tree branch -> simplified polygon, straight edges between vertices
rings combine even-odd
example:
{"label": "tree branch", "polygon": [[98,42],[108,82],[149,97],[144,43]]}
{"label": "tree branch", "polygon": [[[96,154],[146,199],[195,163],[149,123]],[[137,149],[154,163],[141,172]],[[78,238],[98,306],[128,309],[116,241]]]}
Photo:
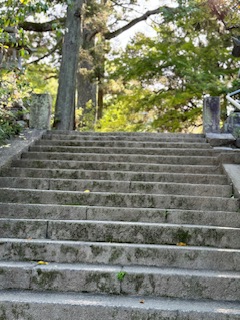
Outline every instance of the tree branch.
{"label": "tree branch", "polygon": [[30,62],[29,64],[28,62],[28,66],[30,64],[35,64],[47,57],[54,53],[58,48],[62,42],[62,37],[53,48],[43,56],[35,60]]}
{"label": "tree branch", "polygon": [[62,24],[65,23],[65,18],[61,18],[59,19],[55,19],[47,22],[41,23],[31,22],[25,21],[19,24],[19,27],[25,30],[26,31],[45,32],[50,31],[54,31],[55,29],[55,25],[58,23]]}
{"label": "tree branch", "polygon": [[137,18],[134,19],[124,26],[112,32],[108,32],[104,34],[105,39],[108,40],[109,40],[116,37],[122,33],[129,29],[138,23],[147,19],[149,16],[160,13],[160,9],[161,7],[158,8],[150,11],[148,11],[141,16]]}

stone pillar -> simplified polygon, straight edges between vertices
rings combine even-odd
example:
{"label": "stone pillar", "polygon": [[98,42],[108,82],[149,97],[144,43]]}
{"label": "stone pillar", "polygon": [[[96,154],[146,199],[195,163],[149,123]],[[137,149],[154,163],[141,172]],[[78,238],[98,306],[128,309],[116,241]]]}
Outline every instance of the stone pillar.
{"label": "stone pillar", "polygon": [[220,97],[208,97],[204,99],[203,114],[203,132],[206,133],[220,133]]}
{"label": "stone pillar", "polygon": [[50,129],[51,110],[52,106],[52,102],[51,95],[47,93],[48,94],[32,94],[31,100],[30,113],[29,126],[30,128],[39,129]]}

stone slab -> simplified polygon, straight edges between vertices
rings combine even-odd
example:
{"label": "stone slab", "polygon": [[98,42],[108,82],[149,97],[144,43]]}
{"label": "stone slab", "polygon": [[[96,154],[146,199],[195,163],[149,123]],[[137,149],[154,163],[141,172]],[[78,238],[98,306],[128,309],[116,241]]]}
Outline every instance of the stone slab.
{"label": "stone slab", "polygon": [[214,147],[219,146],[233,146],[236,140],[236,139],[232,134],[228,133],[206,133],[206,139],[209,144]]}
{"label": "stone slab", "polygon": [[0,316],[7,320],[12,320],[16,315],[25,319],[43,320],[47,319],[56,320],[97,320],[101,319],[114,320],[121,320],[126,319],[133,320],[137,319],[146,320],[174,320],[172,319],[181,320],[239,320],[240,314],[240,304],[236,302],[204,301],[198,301],[178,299],[160,298],[126,296],[81,294],[77,293],[60,293],[52,292],[38,293],[30,291],[2,291],[0,295],[0,305],[1,303]]}
{"label": "stone slab", "polygon": [[74,139],[72,140],[68,139],[64,139],[64,137],[53,136],[51,139],[48,140],[44,138],[36,144],[38,145],[47,146],[47,145],[52,146],[57,146],[61,145],[61,146],[94,147],[117,148],[132,148],[137,149],[142,148],[153,149],[151,148],[162,149],[182,149],[180,148],[187,149],[196,149],[211,150],[210,144],[203,142],[177,142],[171,141],[173,142],[169,142],[159,141],[161,142],[153,141],[138,141],[116,140],[88,140]]}
{"label": "stone slab", "polygon": [[130,193],[153,194],[163,194],[186,195],[190,194],[193,196],[231,197],[232,193],[232,187],[229,185],[224,185],[185,183],[180,184],[172,182],[150,182],[140,181],[136,182],[113,180],[95,180],[63,179],[24,178],[12,177],[0,177],[0,188],[16,188],[50,190],[83,191],[88,190],[92,192],[111,192]]}
{"label": "stone slab", "polygon": [[215,154],[212,149],[203,149],[175,148],[177,149],[171,148],[129,148],[125,147],[125,148],[121,147],[117,148],[118,147],[96,147],[82,146],[84,147],[76,146],[71,146],[62,144],[58,145],[42,145],[42,140],[38,144],[31,147],[29,151],[38,152],[51,152],[66,153],[71,154],[71,158],[84,154],[94,154],[94,155],[98,154],[101,156],[107,155],[111,156],[115,155],[119,158],[123,157],[126,153],[128,156],[132,155],[139,156],[143,155],[152,156],[162,156],[164,155],[168,157],[172,156],[183,157],[192,156],[209,157]]}
{"label": "stone slab", "polygon": [[216,184],[221,185],[228,184],[228,180],[225,174],[221,174],[207,173],[203,174],[199,173],[189,173],[184,171],[180,173],[162,172],[157,173],[157,172],[150,173],[150,172],[123,171],[99,170],[61,170],[61,171],[54,169],[41,169],[31,168],[23,169],[14,167],[8,170],[5,170],[0,173],[0,177],[24,177],[35,178],[64,179],[82,179],[87,180],[91,179],[104,180],[129,181],[164,182],[188,183],[201,184]]}
{"label": "stone slab", "polygon": [[[200,300],[205,299],[223,301],[240,301],[240,277],[239,272],[219,271],[193,270],[189,270],[173,268],[165,268],[129,266],[122,267],[109,265],[67,264],[62,264],[50,263],[47,265],[39,265],[31,263],[5,262],[0,262],[1,289],[17,289],[18,284],[20,289],[26,289],[27,282],[24,277],[30,277],[30,290],[44,291],[104,293],[111,294],[121,294],[143,296],[168,297]],[[13,286],[9,280],[14,275]]]}
{"label": "stone slab", "polygon": [[227,174],[233,183],[235,196],[240,197],[240,165],[228,164],[223,164],[224,169]]}
{"label": "stone slab", "polygon": [[[72,220],[90,220],[113,221],[145,222],[158,223],[185,224],[232,227],[240,228],[239,212],[219,211],[212,211],[169,209],[139,208],[124,208],[101,206],[79,206],[43,204],[32,204],[10,203],[0,203],[0,218],[14,218],[31,219]],[[228,218],[226,221],[226,215]]]}
{"label": "stone slab", "polygon": [[30,146],[34,144],[37,140],[39,140],[46,131],[42,130],[26,130],[17,138],[16,138],[6,141],[6,145],[0,146],[0,169],[10,165],[11,161],[20,157],[23,152],[27,151]]}
{"label": "stone slab", "polygon": [[127,266],[134,265],[144,266],[167,267],[187,269],[210,270],[235,271],[240,271],[240,249],[218,249],[207,247],[161,245],[145,244],[115,243],[91,242],[72,241],[41,239],[33,239],[29,240],[6,238],[0,238],[0,256],[2,260],[21,261],[46,261],[49,263],[55,262],[62,263],[77,263],[100,264],[123,265]]}
{"label": "stone slab", "polygon": [[216,197],[204,197],[181,195],[165,195],[147,194],[131,193],[91,192],[88,193],[76,191],[43,190],[27,189],[5,188],[0,188],[0,202],[7,203],[21,203],[44,204],[58,204],[74,206],[98,206],[138,208],[160,208],[165,209],[198,210],[221,211],[237,211],[239,208],[239,202],[237,199]]}
{"label": "stone slab", "polygon": [[150,173],[168,172],[173,173],[184,173],[211,174],[218,174],[222,172],[220,166],[208,165],[200,165],[192,164],[188,165],[180,166],[176,164],[164,164],[136,163],[118,162],[114,162],[94,161],[92,160],[87,162],[83,161],[79,161],[75,162],[73,161],[45,160],[37,161],[36,159],[28,161],[28,160],[23,159],[20,161],[13,161],[11,170],[15,170],[17,168],[27,168],[27,170],[38,169],[43,169],[47,170],[56,169],[59,173],[59,178],[66,173],[61,170],[65,170],[72,175],[72,179],[77,177],[77,171],[86,170],[102,171],[106,170],[113,171],[134,171]]}
{"label": "stone slab", "polygon": [[[42,159],[29,160],[25,159],[13,161],[13,166],[22,167],[44,169],[44,168],[53,169],[69,169],[108,170],[124,170],[131,171],[136,170],[139,168],[144,172],[159,172],[160,169],[166,167],[175,172],[182,172],[184,166],[195,166],[189,168],[190,170],[196,168],[192,172],[199,172],[197,166],[203,166],[203,173],[205,173],[208,168],[207,166],[215,166],[215,172],[219,172],[217,166],[218,162],[216,158],[212,157],[190,157],[158,156],[143,156],[126,155],[118,156],[114,155],[85,154],[81,155],[78,155],[78,161],[74,160],[73,156],[66,160],[50,160]],[[178,169],[172,165],[178,166]]]}

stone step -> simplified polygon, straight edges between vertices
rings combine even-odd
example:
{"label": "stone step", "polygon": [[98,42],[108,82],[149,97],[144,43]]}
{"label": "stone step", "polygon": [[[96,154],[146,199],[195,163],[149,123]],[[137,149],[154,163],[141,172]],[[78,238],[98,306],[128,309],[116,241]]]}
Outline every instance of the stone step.
{"label": "stone step", "polygon": [[78,292],[99,293],[132,295],[192,299],[206,299],[222,301],[240,301],[240,277],[239,272],[225,271],[191,270],[187,269],[130,266],[124,266],[81,264],[64,264],[50,263],[47,265],[39,265],[33,262],[8,262],[0,261],[0,290],[24,290],[47,291],[70,292]]}
{"label": "stone step", "polygon": [[169,140],[170,141],[185,141],[183,142],[192,141],[197,141],[206,142],[205,134],[189,134],[179,133],[181,134],[173,133],[163,133],[129,132],[87,132],[67,131],[63,131],[59,130],[57,131],[49,131],[47,135],[43,135],[48,139],[55,136],[59,138],[63,137],[64,139],[73,138],[80,139],[84,138],[93,139],[105,139],[107,138],[113,140],[117,139],[130,141],[132,140],[153,141],[157,141],[161,140],[165,141]]}
{"label": "stone step", "polygon": [[204,174],[209,173],[213,174],[222,173],[222,169],[218,166],[212,165],[204,165],[192,164],[180,166],[179,164],[172,164],[150,163],[149,162],[143,163],[131,163],[130,161],[122,162],[117,162],[95,161],[73,161],[51,160],[31,160],[24,159],[12,161],[12,165],[18,167],[24,168],[63,169],[72,170],[70,169],[85,170],[93,170],[97,171],[101,170],[124,171],[154,172],[188,173],[195,173]]}
{"label": "stone step", "polygon": [[139,208],[104,207],[96,206],[72,206],[68,205],[34,204],[8,203],[0,203],[0,218],[10,218],[35,219],[68,220],[90,220],[113,221],[145,222],[154,223],[186,224],[231,227],[240,228],[239,212],[212,211],[169,209]]}
{"label": "stone step", "polygon": [[144,141],[108,140],[84,140],[76,139],[70,140],[63,137],[60,139],[54,136],[50,139],[44,139],[36,141],[35,145],[48,146],[48,145],[53,146],[69,146],[90,147],[94,147],[117,148],[149,148],[178,149],[194,149],[213,150],[209,143],[203,142],[189,142],[185,143],[181,142],[166,142],[162,141],[160,142]]}
{"label": "stone step", "polygon": [[105,180],[128,181],[168,182],[183,183],[206,184],[214,184],[223,185],[228,184],[228,180],[225,175],[208,173],[208,174],[183,173],[159,172],[149,172],[126,171],[94,170],[69,170],[47,169],[25,168],[21,168],[11,167],[10,169],[4,170],[0,172],[0,176],[4,177],[24,177],[58,179],[90,179]]}
{"label": "stone step", "polygon": [[208,301],[202,300],[197,301],[178,299],[162,298],[122,296],[116,295],[68,293],[46,292],[43,293],[26,290],[24,291],[0,291],[0,302],[1,306],[0,313],[0,318],[6,320],[19,319],[28,319],[41,320],[45,319],[58,320],[97,320],[101,319],[108,320],[124,320],[122,319],[134,320],[138,319],[145,320],[174,320],[236,320],[240,320],[240,306],[239,302]]}
{"label": "stone step", "polygon": [[99,221],[63,220],[57,220],[1,219],[0,232],[2,238],[24,238],[62,240],[101,242],[126,243],[149,244],[177,245],[180,243],[190,246],[209,246],[219,248],[224,248],[235,249],[239,248],[240,228],[233,228],[210,226],[167,224],[135,222]]}
{"label": "stone step", "polygon": [[165,209],[198,210],[221,211],[237,211],[239,208],[239,204],[237,199],[232,199],[217,197],[205,197],[178,195],[164,195],[132,193],[131,194],[123,193],[90,192],[88,193],[76,191],[42,190],[23,189],[11,188],[0,188],[0,202],[6,203],[10,202],[11,203],[60,204],[82,206],[95,206],[120,207],[143,208],[160,208]]}
{"label": "stone step", "polygon": [[0,177],[0,188],[12,188],[31,189],[52,190],[83,191],[88,190],[92,192],[111,192],[130,193],[153,194],[167,194],[182,195],[201,196],[226,197],[230,198],[232,196],[233,192],[232,186],[228,185],[215,185],[180,183],[172,183],[148,182],[142,181],[138,182],[132,181],[97,180],[56,179],[38,178],[29,178],[7,177]]}
{"label": "stone step", "polygon": [[[130,171],[151,172],[167,171],[174,172],[204,173],[209,170],[215,173],[219,173],[219,167],[215,166],[216,160],[212,158],[209,159],[209,166],[204,164],[208,161],[208,158],[202,157],[181,157],[177,158],[173,157],[147,157],[141,156],[137,157],[133,156],[128,157],[126,156],[119,158],[117,156],[101,155],[88,155],[79,155],[79,161],[65,160],[29,159],[15,160],[11,162],[13,167],[42,168],[46,168],[50,169],[54,168],[63,169],[73,169],[104,170],[118,170]],[[76,157],[72,156],[72,160]],[[186,160],[186,165],[183,164]]]}
{"label": "stone step", "polygon": [[233,271],[240,271],[240,249],[225,249],[227,248],[216,249],[208,247],[201,247],[162,245],[145,244],[90,242],[53,240],[45,239],[24,239],[0,238],[0,253],[2,261],[46,261],[49,263],[76,263],[121,265],[128,266],[134,265],[145,266],[151,266],[164,268],[169,267],[174,268],[206,270]]}
{"label": "stone step", "polygon": [[128,156],[133,154],[136,158],[139,155],[152,156],[150,155],[157,156],[161,156],[165,155],[167,156],[182,157],[180,156],[189,157],[187,156],[194,157],[212,157],[217,153],[212,149],[183,149],[177,148],[179,149],[169,148],[126,148],[120,147],[118,148],[114,147],[110,148],[102,147],[89,147],[85,146],[81,147],[77,146],[52,145],[35,145],[29,148],[30,152],[35,152],[39,153],[42,152],[46,152],[67,153],[75,156],[75,154],[88,154],[111,155],[117,155],[120,157],[126,155]]}

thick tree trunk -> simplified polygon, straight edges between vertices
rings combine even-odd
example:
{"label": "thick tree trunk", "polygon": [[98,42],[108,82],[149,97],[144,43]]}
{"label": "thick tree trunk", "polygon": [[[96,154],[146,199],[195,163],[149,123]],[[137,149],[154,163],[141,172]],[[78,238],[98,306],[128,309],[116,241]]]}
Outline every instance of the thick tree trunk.
{"label": "thick tree trunk", "polygon": [[78,65],[79,53],[82,35],[81,24],[81,11],[84,0],[73,0],[71,4],[68,6],[66,24],[66,32],[63,45],[62,52],[62,60],[60,69],[59,82],[54,122],[54,128],[61,130],[74,130],[75,109],[76,77],[77,67]]}

